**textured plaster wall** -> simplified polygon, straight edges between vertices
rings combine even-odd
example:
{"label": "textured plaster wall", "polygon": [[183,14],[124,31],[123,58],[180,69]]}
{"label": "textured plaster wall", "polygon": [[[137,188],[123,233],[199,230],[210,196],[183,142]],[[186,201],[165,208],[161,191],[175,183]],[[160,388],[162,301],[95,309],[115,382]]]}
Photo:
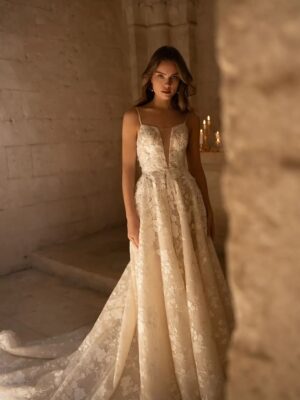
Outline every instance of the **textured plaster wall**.
{"label": "textured plaster wall", "polygon": [[223,75],[222,83],[223,117],[225,129],[226,163],[222,184],[226,209],[229,217],[229,237],[226,245],[228,258],[228,275],[234,298],[237,322],[229,355],[228,383],[226,392],[228,400],[296,400],[300,398],[300,348],[299,344],[300,314],[299,298],[300,288],[299,266],[300,262],[300,201],[300,138],[299,134],[300,118],[300,5],[299,1],[255,1],[220,0],[218,10],[218,37],[219,59]]}
{"label": "textured plaster wall", "polygon": [[47,2],[42,0],[12,1],[0,0],[0,274],[26,266],[26,256],[36,248],[55,242],[63,241],[97,231],[107,225],[114,225],[124,218],[120,181],[121,177],[121,115],[130,103],[127,31],[121,1],[115,0],[111,2],[52,0]]}

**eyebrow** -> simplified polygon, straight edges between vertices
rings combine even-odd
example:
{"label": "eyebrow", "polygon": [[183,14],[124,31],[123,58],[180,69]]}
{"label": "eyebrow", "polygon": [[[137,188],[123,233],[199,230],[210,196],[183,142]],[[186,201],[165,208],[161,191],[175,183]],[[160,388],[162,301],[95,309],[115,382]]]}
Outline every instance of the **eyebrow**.
{"label": "eyebrow", "polygon": [[[166,73],[164,73],[158,70],[154,71],[157,73],[162,73],[160,74],[166,75]],[[172,76],[176,75],[180,75],[178,73],[174,73],[173,75],[172,73]]]}

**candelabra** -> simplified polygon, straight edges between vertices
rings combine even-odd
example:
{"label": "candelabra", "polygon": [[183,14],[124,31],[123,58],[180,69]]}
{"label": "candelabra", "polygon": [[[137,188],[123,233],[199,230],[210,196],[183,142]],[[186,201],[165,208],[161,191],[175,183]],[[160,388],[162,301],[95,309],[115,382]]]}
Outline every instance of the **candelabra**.
{"label": "candelabra", "polygon": [[[212,128],[211,119],[209,115],[203,121],[203,125],[201,129],[200,130],[200,151],[205,152],[210,152],[208,151],[217,152],[222,151],[222,144],[221,135],[219,131],[212,133],[213,132]],[[211,137],[213,137],[212,139],[211,141]],[[212,144],[210,143],[212,140]]]}

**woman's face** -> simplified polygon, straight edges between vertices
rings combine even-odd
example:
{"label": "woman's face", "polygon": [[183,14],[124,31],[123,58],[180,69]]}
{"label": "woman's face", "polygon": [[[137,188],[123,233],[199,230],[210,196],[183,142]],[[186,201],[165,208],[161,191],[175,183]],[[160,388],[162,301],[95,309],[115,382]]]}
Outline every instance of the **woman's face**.
{"label": "woman's face", "polygon": [[152,76],[151,80],[153,89],[156,96],[165,99],[171,98],[176,92],[180,82],[179,73],[178,75],[176,64],[171,61],[162,61],[157,67]]}

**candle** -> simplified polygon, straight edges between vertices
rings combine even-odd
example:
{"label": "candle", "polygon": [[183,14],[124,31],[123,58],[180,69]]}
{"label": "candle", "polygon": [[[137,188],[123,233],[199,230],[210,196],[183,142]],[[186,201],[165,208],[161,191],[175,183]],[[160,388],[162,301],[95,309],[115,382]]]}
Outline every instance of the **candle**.
{"label": "candle", "polygon": [[218,132],[217,130],[216,135],[216,144],[219,146],[221,142],[219,130]]}
{"label": "candle", "polygon": [[210,116],[208,114],[207,118],[207,122],[209,126],[210,124]]}
{"label": "candle", "polygon": [[200,148],[202,148],[203,142],[203,129],[200,129]]}

